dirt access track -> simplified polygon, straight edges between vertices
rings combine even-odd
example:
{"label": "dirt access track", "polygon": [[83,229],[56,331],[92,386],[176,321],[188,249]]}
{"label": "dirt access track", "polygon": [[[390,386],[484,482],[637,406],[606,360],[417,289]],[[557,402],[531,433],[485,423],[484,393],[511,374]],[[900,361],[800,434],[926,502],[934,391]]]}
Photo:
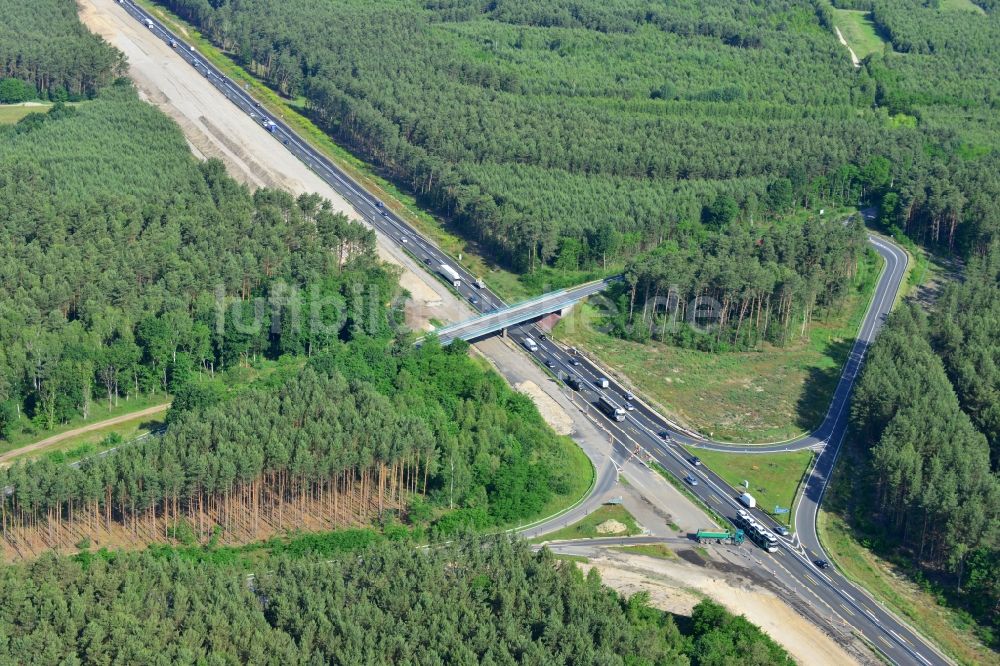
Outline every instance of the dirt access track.
{"label": "dirt access track", "polygon": [[[113,0],[78,0],[80,18],[85,25],[124,53],[129,61],[129,74],[141,96],[172,118],[181,128],[194,153],[201,158],[217,158],[225,164],[230,175],[254,189],[265,187],[284,189],[295,194],[316,193],[330,200],[334,208],[355,220],[362,221],[358,213],[325,182],[277,142],[274,138],[247,115],[237,110],[227,98],[145,27],[129,15]],[[436,280],[427,278],[410,257],[379,234],[378,251],[381,258],[404,269],[399,284],[412,295],[407,307],[407,323],[414,329],[430,329],[429,320],[458,321],[473,313]]]}
{"label": "dirt access track", "polygon": [[93,423],[60,433],[25,446],[12,450],[0,455],[0,466],[8,466],[14,458],[33,452],[72,437],[128,421],[155,415],[164,412],[170,407],[169,402],[137,411],[127,413],[102,421]]}

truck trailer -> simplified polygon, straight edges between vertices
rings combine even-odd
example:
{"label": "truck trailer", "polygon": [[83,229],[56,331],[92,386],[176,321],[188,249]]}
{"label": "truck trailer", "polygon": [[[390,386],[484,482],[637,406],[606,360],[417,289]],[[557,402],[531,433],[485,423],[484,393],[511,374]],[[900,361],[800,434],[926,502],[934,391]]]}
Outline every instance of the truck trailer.
{"label": "truck trailer", "polygon": [[616,421],[623,421],[626,417],[626,411],[605,396],[600,396],[598,404],[602,411],[610,418]]}
{"label": "truck trailer", "polygon": [[446,264],[441,264],[438,269],[440,274],[452,283],[453,286],[458,287],[461,285],[461,280],[460,276],[454,268]]}
{"label": "truck trailer", "polygon": [[704,530],[698,530],[696,534],[696,538],[699,543],[726,542],[728,541],[738,545],[742,543],[745,537],[742,529],[738,529],[733,533],[728,531]]}

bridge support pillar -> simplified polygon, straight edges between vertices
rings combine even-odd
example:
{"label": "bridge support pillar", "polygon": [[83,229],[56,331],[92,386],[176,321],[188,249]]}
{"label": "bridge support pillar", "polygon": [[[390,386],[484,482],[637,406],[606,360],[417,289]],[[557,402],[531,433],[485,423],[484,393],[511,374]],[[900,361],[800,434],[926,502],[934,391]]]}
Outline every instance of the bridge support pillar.
{"label": "bridge support pillar", "polygon": [[501,329],[501,337],[506,338],[508,337],[507,329],[506,327]]}

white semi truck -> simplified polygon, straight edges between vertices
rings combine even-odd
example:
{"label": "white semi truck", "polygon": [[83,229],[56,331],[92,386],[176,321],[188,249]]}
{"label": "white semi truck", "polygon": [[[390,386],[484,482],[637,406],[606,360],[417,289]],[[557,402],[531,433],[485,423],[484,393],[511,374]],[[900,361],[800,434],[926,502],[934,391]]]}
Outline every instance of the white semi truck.
{"label": "white semi truck", "polygon": [[441,264],[438,269],[440,274],[450,281],[455,287],[459,287],[461,284],[461,280],[460,276],[454,268],[446,264]]}

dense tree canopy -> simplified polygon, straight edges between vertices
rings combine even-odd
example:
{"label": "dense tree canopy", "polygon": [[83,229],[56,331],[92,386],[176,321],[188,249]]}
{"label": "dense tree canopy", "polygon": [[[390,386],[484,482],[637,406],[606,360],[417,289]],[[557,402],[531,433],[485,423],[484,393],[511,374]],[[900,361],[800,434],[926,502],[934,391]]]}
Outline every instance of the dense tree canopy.
{"label": "dense tree canopy", "polygon": [[259,562],[250,579],[246,570],[234,565],[196,564],[170,553],[108,554],[70,559],[47,556],[32,564],[0,569],[0,635],[0,660],[27,663],[316,664],[430,664],[445,663],[646,664],[660,666],[739,663],[755,666],[793,663],[785,652],[756,627],[707,600],[698,605],[683,634],[672,617],[650,608],[644,594],[625,599],[602,585],[596,571],[585,577],[572,564],[556,562],[548,552],[532,554],[526,545],[502,537],[483,542],[466,539],[430,550],[418,550],[408,543],[387,543],[332,557],[272,557]]}
{"label": "dense tree canopy", "polygon": [[146,527],[146,539],[173,533],[180,523],[195,524],[196,539],[206,539],[218,523],[227,542],[245,538],[236,526],[248,523],[287,528],[284,504],[326,497],[343,505],[359,496],[362,509],[333,507],[355,520],[378,518],[416,502],[443,509],[461,509],[438,520],[435,531],[450,532],[463,526],[481,528],[536,515],[554,492],[565,493],[570,483],[557,440],[528,398],[511,390],[500,377],[468,358],[461,345],[444,350],[432,343],[415,348],[405,342],[390,351],[384,339],[359,338],[313,357],[309,367],[290,378],[275,377],[227,400],[192,400],[186,390],[173,408],[167,433],[70,467],[45,458],[0,470],[0,484],[13,490],[2,499],[3,535],[14,547],[30,538],[24,528],[45,530],[68,521],[109,530],[116,524],[125,525],[137,536],[139,527]]}
{"label": "dense tree canopy", "polygon": [[1000,226],[977,189],[997,194],[997,70],[998,15],[940,11],[919,0],[875,1],[875,17],[902,54],[878,55],[856,72],[833,34],[825,3],[655,2],[644,0],[441,2],[342,0],[318,3],[310,0],[162,0],[285,95],[304,95],[314,118],[346,146],[377,163],[509,265],[527,271],[547,262],[566,268],[624,258],[679,236],[678,226],[759,220],[805,206],[880,200],[885,191],[898,192],[886,214],[916,238],[967,252],[981,250]]}
{"label": "dense tree canopy", "polygon": [[967,267],[965,281],[947,285],[933,310],[930,323],[932,344],[942,359],[962,407],[976,426],[987,438],[990,444],[994,469],[1000,469],[1000,251],[995,251],[980,259],[975,260]]}
{"label": "dense tree canopy", "polygon": [[878,533],[873,542],[907,555],[919,569],[939,575],[950,573],[949,591],[987,627],[986,640],[995,644],[999,631],[1000,590],[996,574],[1000,559],[1000,482],[996,439],[998,312],[995,304],[1000,303],[995,253],[971,268],[966,284],[950,286],[927,318],[916,306],[906,306],[893,315],[873,346],[852,400],[852,418],[857,433],[867,445],[866,464],[855,487],[862,507],[870,499],[876,513],[858,516],[867,534]]}
{"label": "dense tree canopy", "polygon": [[[168,0],[166,4],[199,25],[216,41],[285,94],[304,94],[314,115],[339,140],[382,165],[508,263],[524,271],[557,258],[564,237],[579,241],[578,263],[597,263],[634,253],[674,235],[677,223],[695,223],[725,194],[727,221],[737,216],[746,221],[802,205],[856,201],[867,183],[858,169],[886,150],[917,150],[917,135],[906,127],[887,132],[885,117],[861,109],[873,93],[860,83],[833,37],[821,26],[814,7],[800,3],[652,3],[641,0],[564,2],[328,2],[253,0]],[[597,240],[608,228],[624,239],[610,251]]]}
{"label": "dense tree canopy", "polygon": [[[866,235],[859,219],[844,223],[838,219],[811,218],[802,224],[791,224],[759,230],[739,229],[730,234],[704,233],[680,245],[670,241],[628,263],[619,314],[612,318],[613,333],[639,341],[653,337],[690,346],[697,344],[712,349],[728,346],[747,348],[765,340],[780,344],[805,332],[814,313],[840,305],[867,246]],[[693,328],[715,327],[710,336],[693,336]]]}
{"label": "dense tree canopy", "polygon": [[[88,30],[78,21],[76,4],[65,0],[0,0],[0,73],[0,79],[19,79],[28,83],[34,98],[39,92],[44,97],[56,100],[79,99],[91,97],[125,71],[124,56]],[[6,101],[23,101],[21,98]]]}
{"label": "dense tree canopy", "polygon": [[[197,163],[177,127],[123,84],[77,108],[56,105],[48,114],[32,114],[14,126],[0,128],[0,259],[0,402],[7,411],[33,418],[44,429],[91,410],[92,401],[176,388],[194,372],[235,366],[255,356],[313,352],[337,337],[388,325],[355,314],[366,311],[361,301],[386,302],[395,288],[393,276],[376,262],[373,232],[336,213],[322,199],[262,189],[254,194],[227,177],[220,162]],[[327,326],[310,326],[312,312],[319,312]],[[273,297],[265,311],[255,310],[260,296]],[[281,302],[284,319],[273,304]]]}

